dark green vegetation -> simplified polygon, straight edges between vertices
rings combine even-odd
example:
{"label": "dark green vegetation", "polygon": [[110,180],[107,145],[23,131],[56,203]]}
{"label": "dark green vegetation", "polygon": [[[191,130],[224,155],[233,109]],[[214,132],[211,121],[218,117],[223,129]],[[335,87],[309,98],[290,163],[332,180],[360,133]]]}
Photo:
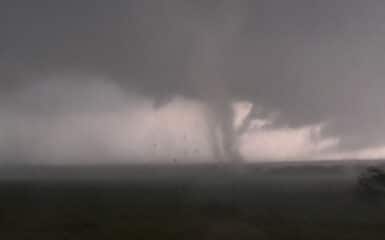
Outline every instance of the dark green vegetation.
{"label": "dark green vegetation", "polygon": [[357,176],[349,173],[340,167],[310,167],[306,169],[298,167],[284,167],[268,169],[250,167],[235,170],[224,167],[207,166],[193,167],[148,167],[112,168],[66,168],[54,169],[44,168],[3,170],[3,179],[0,184],[0,238],[9,240],[16,239],[146,239],[284,239],[382,239],[385,235],[385,208],[380,204],[373,205],[358,198],[355,191]]}
{"label": "dark green vegetation", "polygon": [[385,198],[385,172],[380,168],[373,167],[369,167],[358,177],[357,184],[357,189],[356,191],[362,199],[372,202],[372,204],[382,204]]}

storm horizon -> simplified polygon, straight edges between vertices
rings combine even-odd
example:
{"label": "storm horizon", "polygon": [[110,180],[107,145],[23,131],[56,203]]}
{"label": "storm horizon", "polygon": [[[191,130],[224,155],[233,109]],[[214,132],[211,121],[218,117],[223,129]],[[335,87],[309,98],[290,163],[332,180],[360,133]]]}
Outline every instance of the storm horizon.
{"label": "storm horizon", "polygon": [[296,0],[288,2],[266,0],[250,1],[212,0],[208,1],[172,0],[163,1],[117,0],[105,1],[73,0],[65,1],[39,0],[34,2],[5,0],[0,3],[0,142],[0,164],[15,161],[19,163],[103,163],[216,162],[305,161],[385,158],[385,106],[384,53],[385,31],[384,2],[377,0],[364,1],[346,0],[335,2]]}

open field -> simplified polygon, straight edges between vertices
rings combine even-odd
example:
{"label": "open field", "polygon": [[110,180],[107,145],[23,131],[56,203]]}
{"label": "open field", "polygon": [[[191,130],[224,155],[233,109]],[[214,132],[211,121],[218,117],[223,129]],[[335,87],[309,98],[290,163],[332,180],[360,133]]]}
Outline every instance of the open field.
{"label": "open field", "polygon": [[[366,202],[357,197],[354,190],[357,175],[341,166],[333,165],[266,165],[260,164],[233,169],[232,167],[211,165],[178,166],[89,166],[45,167],[39,166],[21,167],[3,167],[0,171],[1,175],[0,190],[0,235],[1,239],[159,239],[322,239],[377,239],[385,236],[385,208],[380,204]],[[366,165],[361,165],[355,168],[357,173]]]}

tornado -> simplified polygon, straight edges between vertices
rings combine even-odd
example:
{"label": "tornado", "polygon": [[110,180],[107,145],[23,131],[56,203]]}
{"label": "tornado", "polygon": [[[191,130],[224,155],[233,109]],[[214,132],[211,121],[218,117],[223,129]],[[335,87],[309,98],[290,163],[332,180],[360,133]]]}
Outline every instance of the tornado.
{"label": "tornado", "polygon": [[226,59],[232,48],[234,39],[239,36],[241,27],[243,23],[243,15],[240,9],[239,3],[232,1],[223,1],[217,9],[218,14],[214,14],[215,18],[207,18],[204,23],[196,24],[200,27],[196,33],[196,37],[195,41],[196,45],[192,59],[191,68],[192,80],[199,86],[196,86],[199,92],[200,98],[206,102],[207,108],[205,113],[208,124],[209,140],[212,150],[212,154],[214,159],[232,163],[241,163],[243,159],[240,149],[239,142],[240,138],[247,128],[251,121],[251,117],[254,110],[250,111],[249,115],[245,118],[240,127],[235,128],[234,123],[234,112],[232,105],[234,100],[231,94],[230,88],[226,83],[223,76]]}

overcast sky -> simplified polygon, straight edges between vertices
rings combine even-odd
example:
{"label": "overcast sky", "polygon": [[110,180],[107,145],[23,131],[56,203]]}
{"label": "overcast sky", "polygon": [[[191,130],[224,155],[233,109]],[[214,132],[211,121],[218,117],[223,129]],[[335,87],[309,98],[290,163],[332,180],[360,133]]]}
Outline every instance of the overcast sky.
{"label": "overcast sky", "polygon": [[[0,5],[0,148],[3,159],[37,159],[41,161],[89,161],[106,159],[124,161],[158,161],[177,158],[185,161],[210,158],[213,154],[210,145],[210,114],[226,128],[227,117],[236,126],[253,106],[257,109],[250,125],[237,141],[240,153],[246,160],[345,158],[372,158],[385,157],[385,58],[385,2],[381,0],[342,0],[336,1],[314,0],[246,0],[242,1],[198,0],[139,0],[133,1],[105,0],[1,0]],[[233,113],[227,116],[222,104],[230,104]]]}

